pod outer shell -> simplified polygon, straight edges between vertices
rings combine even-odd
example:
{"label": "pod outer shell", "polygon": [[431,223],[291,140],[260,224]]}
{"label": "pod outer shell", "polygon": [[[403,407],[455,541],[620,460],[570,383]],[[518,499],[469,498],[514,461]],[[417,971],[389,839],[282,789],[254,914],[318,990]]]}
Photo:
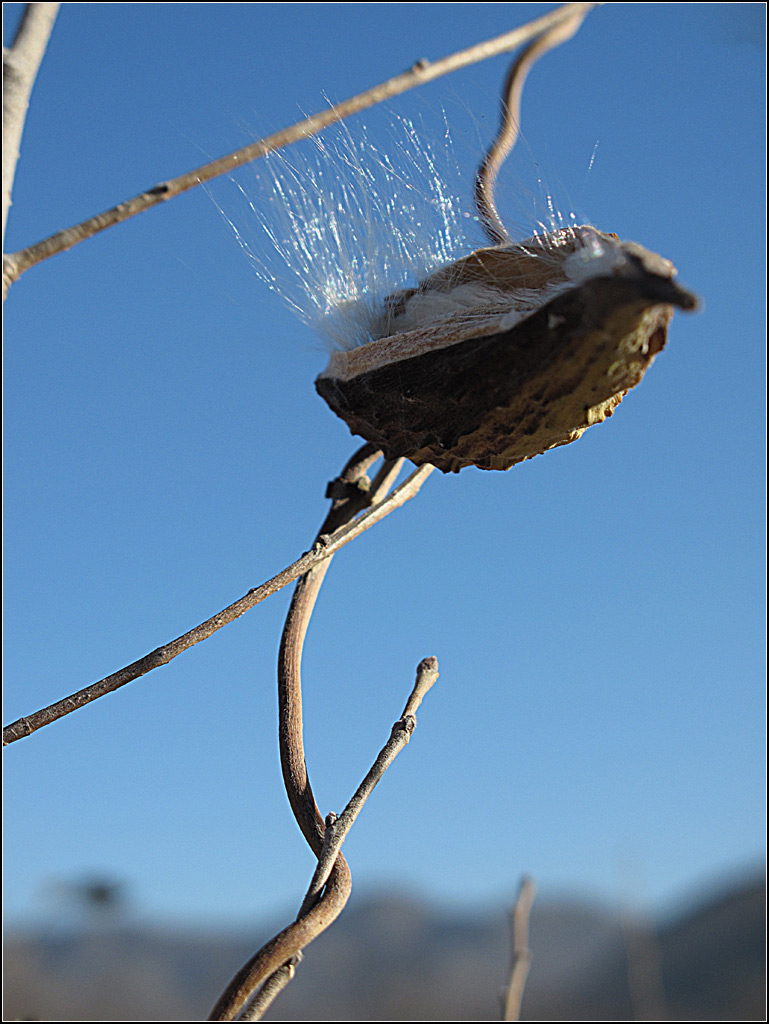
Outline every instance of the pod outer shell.
{"label": "pod outer shell", "polygon": [[595,277],[561,294],[509,330],[447,342],[445,346],[391,361],[348,378],[320,375],[315,388],[354,433],[380,446],[387,458],[405,457],[417,465],[430,463],[444,472],[457,472],[466,466],[502,470],[580,437],[587,427],[610,417],[626,393],[638,383],[664,345],[674,308],[693,309],[697,300],[666,275],[651,272],[639,262],[633,276]]}

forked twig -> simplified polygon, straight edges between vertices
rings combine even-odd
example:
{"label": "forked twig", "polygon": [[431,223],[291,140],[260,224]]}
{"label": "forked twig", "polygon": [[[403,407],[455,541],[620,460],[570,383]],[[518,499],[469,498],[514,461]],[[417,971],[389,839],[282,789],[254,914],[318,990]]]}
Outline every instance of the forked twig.
{"label": "forked twig", "polygon": [[[232,980],[212,1011],[210,1020],[234,1020],[247,1011],[247,1019],[256,1020],[292,977],[298,953],[337,918],[348,898],[351,885],[349,867],[338,847],[366,798],[413,728],[413,712],[438,673],[436,659],[427,659],[419,665],[416,687],[406,707],[410,723],[401,727],[404,737],[392,737],[343,815],[343,829],[334,834],[333,855],[329,851],[326,824],[315,802],[307,771],[303,742],[301,675],[302,650],[312,611],[329,563],[328,558],[308,571],[298,582],[285,623],[279,655],[278,673],[280,754],[284,781],[291,808],[303,834],[322,866],[324,880],[318,885],[316,872],[296,920],[258,951]],[[350,461],[339,478],[329,486],[328,494],[334,501],[318,536],[318,540],[351,520],[367,502],[381,498],[396,477],[402,461],[386,462],[370,486],[364,471],[381,456],[373,445],[365,445]]]}
{"label": "forked twig", "polygon": [[293,125],[178,177],[164,181],[126,201],[73,227],[61,231],[38,243],[3,257],[3,297],[9,287],[24,271],[50,257],[66,250],[104,230],[214,178],[320,131],[330,125],[446,74],[516,48],[572,16],[575,10],[587,12],[595,3],[572,3],[564,5],[521,27],[433,62],[420,59],[408,70],[358,95],[302,120]]}
{"label": "forked twig", "polygon": [[532,959],[528,937],[529,919],[537,888],[532,878],[525,876],[521,881],[516,903],[510,915],[511,921],[512,958],[510,982],[505,994],[502,1021],[518,1021],[524,990]]}
{"label": "forked twig", "polygon": [[401,717],[393,725],[390,737],[341,815],[327,815],[323,845],[314,875],[301,909],[300,914],[311,906],[319,895],[328,878],[335,859],[347,835],[364,804],[390,764],[408,742],[416,724],[416,712],[425,695],[438,678],[438,665],[436,657],[428,657],[419,664],[415,684]]}
{"label": "forked twig", "polygon": [[572,4],[573,10],[557,23],[549,27],[533,40],[514,61],[503,86],[501,121],[498,133],[482,161],[476,179],[475,195],[477,207],[482,225],[493,244],[506,244],[512,240],[497,211],[494,198],[494,187],[499,170],[515,144],[519,135],[520,123],[521,98],[526,77],[533,66],[545,53],[574,36],[593,4]]}
{"label": "forked twig", "polygon": [[[259,1020],[274,999],[293,977],[296,965],[301,959],[301,950],[321,932],[322,928],[311,934],[306,928],[300,936],[301,921],[313,908],[327,900],[323,879],[329,879],[342,855],[338,851],[364,803],[392,761],[408,742],[416,724],[415,713],[424,696],[438,677],[437,659],[431,657],[423,660],[418,667],[416,682],[402,716],[393,726],[390,738],[378,756],[373,766],[340,816],[329,814],[326,819],[326,829],[318,865],[294,925],[280,934],[285,938],[292,938],[292,929],[298,946],[293,957],[267,977],[266,965],[257,973],[255,962],[267,946],[251,961],[252,967],[251,977],[255,993],[238,1019],[252,1021]],[[259,988],[259,975],[266,978]]]}
{"label": "forked twig", "polygon": [[389,495],[368,508],[356,519],[340,527],[331,534],[321,536],[313,548],[279,573],[183,635],[156,649],[135,662],[55,703],[11,723],[3,729],[3,746],[22,738],[167,663],[187,649],[202,641],[305,573],[314,566],[323,562],[341,548],[416,495],[433,467],[421,466]]}

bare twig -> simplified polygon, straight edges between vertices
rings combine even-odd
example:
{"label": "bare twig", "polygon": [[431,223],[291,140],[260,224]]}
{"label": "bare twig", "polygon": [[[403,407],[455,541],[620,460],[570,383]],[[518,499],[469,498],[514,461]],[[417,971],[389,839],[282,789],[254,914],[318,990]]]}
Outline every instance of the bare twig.
{"label": "bare twig", "polygon": [[[298,581],[287,616],[282,636],[278,665],[279,743],[283,778],[292,811],[306,840],[317,857],[321,853],[325,825],[310,786],[304,755],[301,683],[301,653],[312,610],[328,566],[327,560],[311,567]],[[259,950],[235,976],[220,997],[210,1015],[210,1020],[234,1020],[252,1003],[252,1013],[261,1013],[291,978],[289,963],[296,954],[333,922],[346,904],[351,888],[350,873],[345,858],[338,857],[322,899]],[[323,544],[323,538],[351,520],[366,503],[370,486],[366,471],[381,455],[376,446],[367,443],[350,460],[338,479],[329,484],[327,495],[333,501],[316,540],[316,547]]]}
{"label": "bare twig", "polygon": [[[322,858],[325,842],[326,824],[315,802],[306,767],[303,740],[301,677],[301,659],[304,641],[314,605],[329,564],[329,558],[315,566],[298,581],[283,631],[278,664],[279,744],[284,782],[292,811],[306,840],[318,859]],[[250,1020],[258,1020],[272,1000],[290,980],[296,955],[333,922],[345,905],[351,889],[349,866],[341,853],[335,852],[326,874],[325,884],[304,900],[298,918],[254,955],[234,977],[214,1007],[209,1020],[233,1020],[246,1011]],[[319,541],[330,531],[334,533],[357,514],[371,496],[376,500],[390,486],[400,468],[401,460],[385,463],[371,485],[364,472],[380,455],[373,445],[365,445],[350,461],[339,478],[330,484],[327,493],[334,501],[317,537]],[[406,710],[415,710],[418,701],[413,693]],[[420,696],[428,687],[419,680],[415,692]],[[427,661],[420,665],[420,678],[427,673]]]}
{"label": "bare twig", "polygon": [[555,9],[527,24],[493,39],[480,43],[434,62],[419,60],[408,70],[358,95],[302,120],[293,125],[196,169],[161,183],[120,204],[73,227],[63,230],[36,244],[4,257],[3,266],[3,296],[8,288],[24,271],[50,257],[64,251],[106,229],[194,187],[308,136],[315,135],[324,128],[361,111],[469,65],[515,49],[553,26],[573,17],[575,10],[587,12],[595,3],[570,3]]}
{"label": "bare twig", "polygon": [[511,915],[512,961],[510,982],[505,995],[502,1020],[507,1021],[518,1021],[524,989],[532,958],[529,948],[528,935],[529,918],[536,893],[536,887],[532,878],[525,876],[521,881],[518,896]]}
{"label": "bare twig", "polygon": [[594,4],[574,4],[568,16],[549,28],[531,42],[514,61],[503,87],[501,123],[498,133],[481,164],[476,179],[476,203],[483,227],[493,244],[506,244],[512,240],[497,211],[493,195],[496,178],[503,163],[515,144],[519,134],[521,100],[524,83],[531,68],[548,51],[573,37]]}
{"label": "bare twig", "polygon": [[433,467],[424,465],[414,472],[388,496],[365,510],[357,519],[342,526],[329,535],[323,534],[313,548],[292,564],[261,585],[248,591],[244,596],[188,632],[151,652],[135,662],[57,702],[9,724],[3,731],[3,746],[22,738],[167,663],[187,649],[202,641],[299,577],[327,559],[341,548],[416,495]]}
{"label": "bare twig", "polygon": [[338,816],[327,816],[323,846],[316,870],[299,915],[315,902],[325,884],[334,862],[346,836],[366,801],[390,764],[408,742],[416,724],[416,712],[425,695],[438,678],[438,665],[436,657],[428,657],[419,664],[415,684],[400,719],[394,723],[390,737],[343,812]]}
{"label": "bare twig", "polygon": [[[261,1013],[270,1005],[267,999],[270,994],[274,997],[289,981],[292,973],[287,966],[298,950],[305,947],[334,921],[344,907],[350,892],[349,869],[340,854],[321,899],[303,918],[296,920],[261,948],[238,972],[217,1002],[208,1019],[212,1021],[234,1021],[252,1001],[256,1000]],[[280,975],[273,987],[272,977],[277,971]]]}
{"label": "bare twig", "polygon": [[59,9],[60,3],[27,3],[13,42],[10,48],[3,53],[3,133],[2,156],[2,237],[4,242],[6,227],[19,151],[31,92]]}
{"label": "bare twig", "polygon": [[[320,853],[325,827],[323,817],[316,805],[308,779],[304,757],[302,716],[301,665],[303,645],[313,608],[330,563],[329,558],[310,569],[297,583],[282,634],[278,663],[279,731],[281,762],[286,789],[294,815],[308,843],[317,857]],[[333,499],[332,506],[316,538],[316,544],[354,517],[366,502],[370,485],[364,471],[382,454],[371,444],[364,446],[348,464],[339,478],[330,484],[327,494]]]}
{"label": "bare twig", "polygon": [[246,1008],[240,1015],[238,1019],[244,1021],[256,1021],[260,1020],[273,1001],[293,978],[298,964],[302,958],[302,954],[298,953],[274,972],[262,986]]}
{"label": "bare twig", "polygon": [[[334,814],[327,817],[318,865],[296,921],[263,947],[238,973],[210,1016],[209,1020],[259,1020],[274,999],[292,978],[302,949],[335,919],[328,919],[328,903],[335,909],[340,899],[339,888],[334,876],[340,861],[346,863],[339,850],[346,835],[368,797],[388,766],[408,742],[416,723],[415,714],[424,696],[438,677],[437,659],[429,657],[418,665],[416,682],[402,716],[394,725],[390,738],[344,811],[337,819]],[[318,920],[318,910],[327,909],[322,927]],[[292,954],[284,964],[279,959],[286,951]],[[320,879],[323,874],[327,878],[325,890]],[[329,885],[334,887],[329,897]]]}

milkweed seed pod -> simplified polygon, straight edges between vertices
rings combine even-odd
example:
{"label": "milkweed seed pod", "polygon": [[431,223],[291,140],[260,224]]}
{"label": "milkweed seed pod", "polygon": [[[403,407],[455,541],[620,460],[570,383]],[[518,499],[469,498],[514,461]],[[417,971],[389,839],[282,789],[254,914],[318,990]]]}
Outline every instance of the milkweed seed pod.
{"label": "milkweed seed pod", "polygon": [[351,350],[334,352],[315,386],[319,393],[354,433],[378,445],[389,459],[404,456],[417,465],[429,463],[446,472],[457,472],[465,466],[501,470],[579,438],[588,427],[609,417],[628,391],[638,384],[666,342],[667,328],[675,307],[692,310],[697,300],[675,282],[673,264],[633,243],[621,243],[615,236],[584,227],[559,231],[517,244],[484,248],[430,275],[416,288],[388,296],[380,320],[379,337]]}

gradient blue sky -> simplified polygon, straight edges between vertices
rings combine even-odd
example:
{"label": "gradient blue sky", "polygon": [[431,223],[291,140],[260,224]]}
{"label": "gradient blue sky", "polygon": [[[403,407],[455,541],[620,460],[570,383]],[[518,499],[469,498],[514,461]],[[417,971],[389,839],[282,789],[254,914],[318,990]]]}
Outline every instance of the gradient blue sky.
{"label": "gradient blue sky", "polygon": [[[323,811],[341,809],[390,732],[422,656],[437,655],[442,676],[424,704],[415,737],[379,786],[345,845],[357,893],[386,884],[455,905],[507,905],[524,870],[534,875],[544,897],[569,889],[615,902],[631,895],[656,912],[764,858],[765,13],[763,4],[607,4],[590,15],[577,37],[539,63],[526,86],[523,115],[525,139],[502,174],[501,211],[525,232],[536,223],[548,188],[560,208],[673,259],[682,282],[704,298],[702,313],[675,316],[667,349],[613,418],[575,443],[503,473],[434,474],[419,497],[337,556],[315,614],[306,649],[306,736],[311,777]],[[308,547],[325,512],[324,489],[356,444],[312,388],[326,358],[317,340],[256,277],[215,206],[221,206],[247,236],[259,235],[231,182],[184,195],[29,271],[11,290],[5,311],[5,723],[80,688],[182,633],[282,568]],[[43,912],[48,884],[96,873],[123,880],[145,916],[217,923],[293,914],[311,875],[312,861],[287,807],[277,757],[274,666],[288,589],[163,668],[5,751],[5,907],[14,920]],[[8,229],[7,250],[17,249],[404,69],[509,30],[551,4],[63,4],[33,95]],[[510,58],[504,56],[459,72],[349,122],[349,130],[385,147],[393,116],[418,119],[425,136],[440,140],[446,111],[469,201],[473,167],[496,127],[499,89]],[[6,40],[23,5],[6,4]],[[245,167],[236,180],[249,193],[256,172]]]}

